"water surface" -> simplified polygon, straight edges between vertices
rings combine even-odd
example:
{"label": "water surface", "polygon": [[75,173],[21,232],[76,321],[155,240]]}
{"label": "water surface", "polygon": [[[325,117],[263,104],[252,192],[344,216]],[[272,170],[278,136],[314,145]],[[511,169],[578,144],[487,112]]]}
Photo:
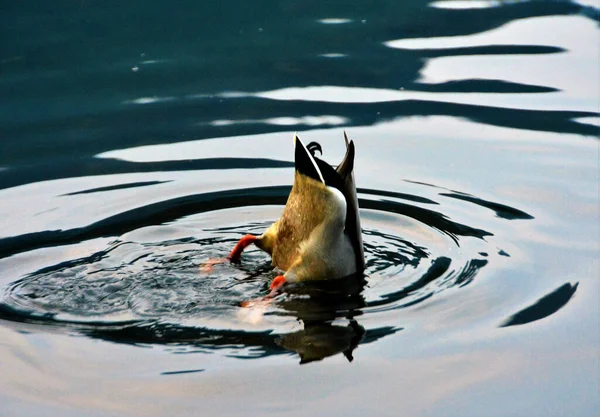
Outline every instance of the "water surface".
{"label": "water surface", "polygon": [[[246,415],[590,416],[599,411],[599,190],[598,5],[587,2],[545,1],[478,1],[323,3],[317,2],[107,2],[17,3],[3,7],[0,54],[0,399],[2,415]],[[264,253],[250,249],[240,263],[204,268],[205,261],[224,256],[244,233],[260,233],[280,215],[293,179],[292,134],[321,143],[326,161],[338,162],[344,153],[343,130],[357,143],[356,173],[367,267],[364,275],[336,283],[292,288],[273,303],[241,308],[240,302],[264,295],[277,273]]]}

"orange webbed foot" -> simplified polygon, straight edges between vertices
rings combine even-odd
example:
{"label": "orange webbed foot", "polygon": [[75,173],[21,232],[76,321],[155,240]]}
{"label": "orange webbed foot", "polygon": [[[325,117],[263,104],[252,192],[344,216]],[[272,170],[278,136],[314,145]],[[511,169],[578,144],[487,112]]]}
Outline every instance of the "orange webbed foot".
{"label": "orange webbed foot", "polygon": [[205,273],[209,273],[213,272],[214,268],[214,266],[220,264],[228,262],[229,258],[210,258],[202,264],[200,266],[200,271]]}
{"label": "orange webbed foot", "polygon": [[276,296],[281,288],[286,282],[285,277],[282,275],[275,277],[270,286],[270,290],[271,290],[268,296],[270,298]]}
{"label": "orange webbed foot", "polygon": [[209,273],[213,271],[215,265],[227,262],[228,261],[235,262],[239,262],[243,251],[246,247],[255,242],[258,238],[253,235],[247,234],[239,240],[237,244],[226,258],[209,259],[201,265],[200,269],[202,272]]}
{"label": "orange webbed foot", "polygon": [[271,297],[267,296],[259,298],[254,299],[242,301],[240,304],[241,307],[245,308],[261,306],[261,307],[266,306],[273,302],[274,301]]}
{"label": "orange webbed foot", "polygon": [[247,300],[240,303],[240,307],[251,307],[260,304],[267,304],[271,303],[273,298],[278,295],[279,291],[286,281],[283,275],[280,275],[275,278],[270,285],[270,290],[271,290],[269,294],[261,298],[251,300]]}

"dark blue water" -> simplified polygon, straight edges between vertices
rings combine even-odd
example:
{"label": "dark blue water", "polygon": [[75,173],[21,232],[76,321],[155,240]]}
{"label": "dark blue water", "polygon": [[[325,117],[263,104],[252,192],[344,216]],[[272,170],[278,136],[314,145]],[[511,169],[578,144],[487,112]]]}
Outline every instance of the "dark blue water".
{"label": "dark blue water", "polygon": [[[597,2],[540,1],[266,2],[117,2],[83,1],[2,3],[0,21],[0,416],[232,415],[591,416],[600,412],[599,203],[599,7]],[[240,302],[265,295],[276,272],[263,252],[249,250],[241,263],[204,267],[207,260],[225,256],[243,233],[260,233],[280,215],[293,179],[293,131],[306,141],[320,141],[326,161],[337,162],[344,153],[343,130],[357,143],[356,174],[367,266],[364,277],[294,288],[271,303],[240,308]]]}

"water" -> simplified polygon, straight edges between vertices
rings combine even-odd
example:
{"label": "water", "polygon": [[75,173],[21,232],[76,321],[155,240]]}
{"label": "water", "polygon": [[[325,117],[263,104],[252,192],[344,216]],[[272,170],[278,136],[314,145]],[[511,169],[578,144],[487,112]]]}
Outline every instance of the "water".
{"label": "water", "polygon": [[[598,297],[599,193],[598,4],[593,2],[517,1],[366,2],[350,6],[341,2],[175,2],[74,2],[3,4],[0,57],[0,415],[254,415],[588,416],[598,414],[600,322]],[[356,171],[367,266],[364,277],[291,289],[273,303],[242,308],[239,303],[264,295],[276,273],[265,253],[250,249],[240,263],[205,268],[205,261],[224,256],[244,233],[260,233],[280,215],[293,179],[292,134],[322,143],[325,159],[334,163],[344,154],[343,129],[357,143]]]}

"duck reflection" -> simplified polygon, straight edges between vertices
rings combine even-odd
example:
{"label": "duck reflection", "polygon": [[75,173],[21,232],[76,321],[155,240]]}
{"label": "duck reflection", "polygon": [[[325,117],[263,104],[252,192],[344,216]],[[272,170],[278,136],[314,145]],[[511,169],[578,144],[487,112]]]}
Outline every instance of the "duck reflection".
{"label": "duck reflection", "polygon": [[[356,321],[355,316],[360,315],[360,309],[366,305],[364,298],[361,294],[365,284],[364,276],[359,274],[332,281],[313,282],[289,288],[290,298],[279,303],[282,308],[296,316],[305,325],[302,330],[283,335],[277,341],[278,345],[287,350],[296,352],[300,357],[300,364],[321,360],[327,357],[342,353],[349,361],[353,361],[353,352],[366,334],[366,330]],[[348,325],[334,324],[339,319],[348,320]]]}
{"label": "duck reflection", "polygon": [[277,341],[279,345],[288,350],[295,351],[300,357],[300,364],[305,364],[310,362],[322,360],[327,357],[342,353],[350,363],[353,359],[352,353],[362,339],[365,333],[365,329],[354,320],[351,320],[347,326],[336,325],[326,322],[306,322],[303,330],[287,334],[283,336]]}

